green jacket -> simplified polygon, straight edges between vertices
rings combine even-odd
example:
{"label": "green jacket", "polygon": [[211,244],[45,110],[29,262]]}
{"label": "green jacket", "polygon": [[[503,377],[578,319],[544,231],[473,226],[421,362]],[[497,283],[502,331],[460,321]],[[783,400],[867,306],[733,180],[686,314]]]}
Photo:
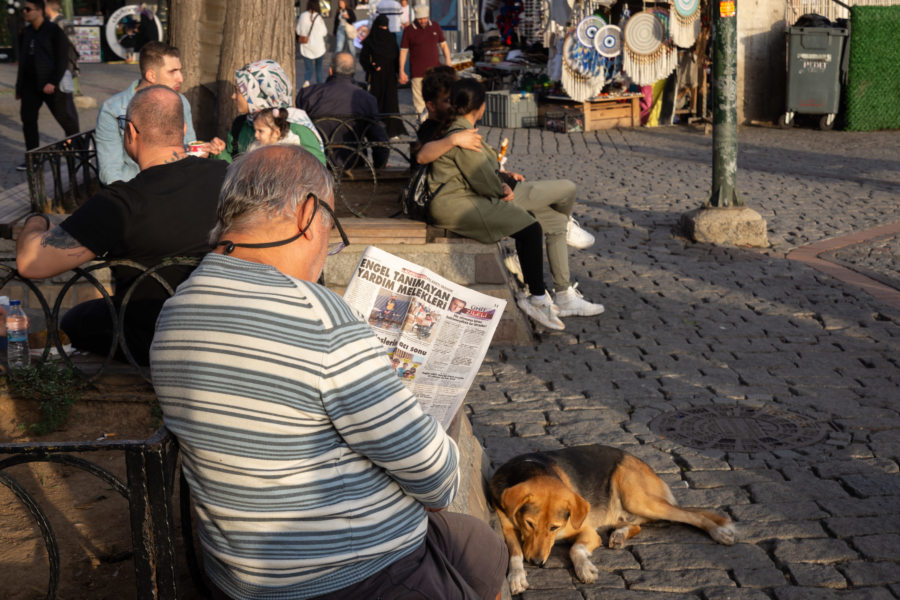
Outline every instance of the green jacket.
{"label": "green jacket", "polygon": [[[430,190],[440,189],[430,205],[430,214],[434,225],[483,243],[494,243],[531,225],[535,220],[527,211],[501,199],[504,195],[501,181],[497,174],[499,166],[497,153],[489,146],[482,142],[482,152],[477,152],[454,147],[431,164],[428,180]],[[452,124],[447,134],[475,127],[463,117],[458,117]]]}
{"label": "green jacket", "polygon": [[[255,139],[255,133],[252,123],[243,115],[237,118],[244,120],[239,132],[237,142],[238,153],[234,154],[234,144],[233,133],[230,129],[227,137],[225,150],[214,157],[231,163],[233,159],[245,152],[250,145]],[[322,150],[320,141],[314,132],[302,124],[292,122],[289,129],[300,138],[302,148],[307,150],[327,166],[326,158]]]}

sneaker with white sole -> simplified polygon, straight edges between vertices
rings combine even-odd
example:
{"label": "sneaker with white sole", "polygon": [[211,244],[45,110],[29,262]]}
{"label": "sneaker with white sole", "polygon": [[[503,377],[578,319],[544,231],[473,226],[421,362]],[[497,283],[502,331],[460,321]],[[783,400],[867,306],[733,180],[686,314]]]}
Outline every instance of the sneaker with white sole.
{"label": "sneaker with white sole", "polygon": [[520,284],[524,285],[524,277],[518,257],[517,252],[513,252],[504,256],[503,261],[504,265],[512,276],[513,276],[518,280]]}
{"label": "sneaker with white sole", "polygon": [[553,310],[554,306],[552,301],[546,294],[542,301],[533,296],[521,295],[517,297],[517,305],[528,317],[547,328],[554,330],[562,330],[566,327]]}
{"label": "sneaker with white sole", "polygon": [[574,217],[570,217],[567,226],[567,235],[566,240],[568,245],[578,249],[587,249],[595,243],[595,237],[580,226]]}
{"label": "sneaker with white sole", "polygon": [[559,309],[559,317],[576,316],[594,316],[603,313],[605,309],[602,304],[594,303],[585,300],[582,295],[577,289],[577,284],[561,292],[558,292],[555,297],[555,302]]}

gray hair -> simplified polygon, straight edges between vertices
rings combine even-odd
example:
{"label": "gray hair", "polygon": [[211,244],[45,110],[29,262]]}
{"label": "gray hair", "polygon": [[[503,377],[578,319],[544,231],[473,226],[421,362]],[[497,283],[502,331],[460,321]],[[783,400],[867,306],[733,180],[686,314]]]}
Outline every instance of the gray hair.
{"label": "gray hair", "polygon": [[[273,220],[293,218],[298,207],[312,194],[324,202],[333,195],[333,179],[321,162],[305,149],[295,145],[276,144],[263,147],[243,155],[234,161],[228,169],[219,197],[216,224],[210,232],[210,245],[215,246],[225,233],[233,231],[245,232],[264,227]],[[326,211],[318,210],[323,219],[330,219]]]}
{"label": "gray hair", "polygon": [[334,74],[353,77],[355,73],[355,64],[353,55],[346,52],[335,53],[332,59],[332,70]]}

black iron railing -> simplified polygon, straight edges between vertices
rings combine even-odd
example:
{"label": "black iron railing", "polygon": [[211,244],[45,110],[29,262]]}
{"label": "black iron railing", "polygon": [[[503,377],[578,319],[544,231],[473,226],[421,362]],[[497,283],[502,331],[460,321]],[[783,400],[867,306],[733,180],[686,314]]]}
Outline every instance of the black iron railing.
{"label": "black iron railing", "polygon": [[[125,498],[129,506],[132,554],[136,580],[136,597],[140,600],[174,600],[178,597],[174,535],[175,531],[172,503],[178,451],[175,439],[164,427],[148,439],[139,441],[0,444],[0,484],[9,489],[25,508],[39,529],[48,556],[49,576],[46,599],[56,599],[60,578],[60,549],[48,515],[34,496],[7,471],[12,466],[38,462],[53,463],[76,468],[95,476],[104,484]],[[124,454],[126,476],[124,480],[95,462],[82,458],[86,454],[112,451]],[[193,556],[193,546],[189,537],[190,567],[195,581],[199,580]],[[190,531],[190,513],[183,515]],[[188,495],[186,487],[181,489],[182,498]]]}
{"label": "black iron railing", "polygon": [[99,187],[97,155],[94,140],[94,130],[89,130],[60,141],[28,151],[25,155],[32,210],[38,212],[69,213],[91,196]]}
{"label": "black iron railing", "polygon": [[[175,292],[163,275],[164,270],[172,268],[197,266],[199,258],[173,258],[151,267],[146,267],[133,261],[98,261],[72,270],[72,276],[63,284],[52,305],[35,282],[21,276],[12,266],[0,265],[0,292],[11,281],[23,282],[35,297],[43,315],[47,330],[46,342],[41,360],[47,360],[54,347],[62,360],[80,376],[90,381],[100,377],[119,351],[146,381],[150,381],[149,370],[136,361],[124,334],[127,311],[134,292],[142,283],[151,281],[159,285],[168,297]],[[113,332],[110,348],[99,368],[93,372],[86,372],[73,362],[58,334],[61,314],[65,298],[71,289],[82,280],[91,284],[97,291],[108,308]],[[113,267],[127,267],[141,272],[121,297],[121,302],[116,302],[105,286],[94,274],[98,270]],[[31,305],[29,311],[36,308]]]}

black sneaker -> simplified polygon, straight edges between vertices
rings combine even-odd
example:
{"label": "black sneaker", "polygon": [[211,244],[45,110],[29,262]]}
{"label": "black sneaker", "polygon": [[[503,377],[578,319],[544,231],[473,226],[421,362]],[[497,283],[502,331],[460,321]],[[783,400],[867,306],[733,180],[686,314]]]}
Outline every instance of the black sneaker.
{"label": "black sneaker", "polygon": [[22,172],[27,170],[27,166],[24,162],[16,166],[16,171],[18,171]]}

